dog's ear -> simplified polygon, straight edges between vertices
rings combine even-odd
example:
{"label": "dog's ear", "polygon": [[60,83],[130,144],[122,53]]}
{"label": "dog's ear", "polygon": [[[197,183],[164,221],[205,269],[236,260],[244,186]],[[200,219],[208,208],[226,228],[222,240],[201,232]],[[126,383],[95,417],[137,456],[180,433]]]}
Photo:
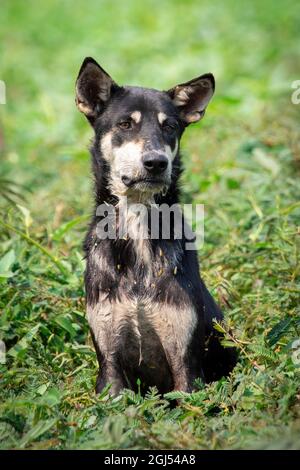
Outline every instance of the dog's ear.
{"label": "dog's ear", "polygon": [[84,61],[79,72],[76,83],[76,104],[78,108],[88,119],[93,124],[105,103],[110,99],[111,95],[118,87],[112,79],[100,66],[93,58],[87,57]]}
{"label": "dog's ear", "polygon": [[171,98],[175,106],[178,108],[181,118],[187,125],[191,123],[199,121],[204,115],[207,106],[214,93],[215,87],[215,82],[214,77],[210,72],[190,81],[176,86],[167,92]]}

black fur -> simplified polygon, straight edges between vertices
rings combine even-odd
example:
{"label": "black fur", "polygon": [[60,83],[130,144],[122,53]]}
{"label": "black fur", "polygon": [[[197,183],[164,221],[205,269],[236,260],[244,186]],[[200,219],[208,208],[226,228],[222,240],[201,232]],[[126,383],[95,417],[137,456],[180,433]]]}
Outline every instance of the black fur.
{"label": "black fur", "polygon": [[[186,251],[185,246],[186,239],[176,240],[172,237],[174,226],[171,218],[171,240],[149,240],[149,247],[151,255],[151,268],[154,274],[148,285],[147,296],[163,308],[167,305],[173,307],[175,312],[187,305],[192,305],[197,313],[197,323],[185,354],[184,361],[188,377],[187,390],[191,390],[194,379],[199,377],[206,381],[216,380],[230,372],[236,363],[235,350],[221,347],[218,334],[213,327],[213,319],[222,320],[222,313],[214,301],[200,276],[198,259],[196,251]],[[93,98],[92,108],[94,112],[87,116],[95,131],[95,138],[91,149],[93,174],[95,179],[95,208],[104,203],[116,206],[118,202],[118,196],[112,193],[109,186],[110,178],[110,166],[101,153],[101,140],[105,134],[115,128],[116,124],[135,110],[139,110],[145,118],[143,126],[135,129],[130,133],[119,130],[114,132],[112,141],[113,147],[119,147],[127,140],[135,138],[135,133],[141,138],[147,138],[151,149],[167,144],[174,150],[176,140],[180,140],[187,124],[182,117],[182,110],[173,104],[174,88],[170,93],[134,87],[119,87],[111,80],[108,100],[102,102]],[[84,244],[84,249],[87,261],[85,277],[86,296],[88,305],[98,306],[100,295],[112,303],[122,300],[124,292],[129,299],[139,299],[145,295],[145,280],[148,275],[149,266],[137,259],[133,239],[101,240],[97,238],[96,227],[101,218],[94,214]],[[143,391],[154,384],[162,394],[176,387],[176,378],[168,363],[168,359],[151,325],[145,317],[142,324],[156,346],[156,361],[161,366],[151,370],[144,364],[136,363],[137,351],[133,352],[129,360],[126,354],[131,338],[134,334],[129,325],[123,332],[122,345],[116,353],[113,375],[107,371],[110,366],[101,351],[101,346],[92,334],[100,366],[96,389],[100,391],[110,378],[125,386],[137,389],[137,378],[141,379]],[[171,182],[165,195],[161,193],[155,195],[155,203],[169,205],[178,204],[180,195],[179,182],[181,171],[180,155],[178,151],[173,163]],[[165,133],[160,128],[154,116],[159,111],[165,113],[171,123],[171,132]],[[199,114],[204,115],[202,109]],[[176,258],[176,270],[174,264]]]}

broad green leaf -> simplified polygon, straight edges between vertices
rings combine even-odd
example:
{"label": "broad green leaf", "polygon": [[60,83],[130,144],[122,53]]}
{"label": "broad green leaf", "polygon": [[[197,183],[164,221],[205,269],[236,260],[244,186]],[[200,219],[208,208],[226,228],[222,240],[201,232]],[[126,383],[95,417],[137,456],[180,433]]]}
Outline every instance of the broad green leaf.
{"label": "broad green leaf", "polygon": [[64,329],[68,332],[69,332],[71,336],[75,336],[76,332],[75,328],[73,327],[72,322],[69,315],[62,315],[55,318],[55,322]]}
{"label": "broad green leaf", "polygon": [[226,348],[226,347],[230,348],[231,347],[235,347],[236,345],[233,341],[227,340],[222,340],[220,341],[222,346]]}
{"label": "broad green leaf", "polygon": [[227,178],[226,182],[228,189],[236,189],[240,188],[240,182],[238,180],[231,178]]}
{"label": "broad green leaf", "polygon": [[26,445],[35,440],[43,434],[49,430],[56,424],[57,420],[57,418],[52,418],[52,419],[40,421],[24,435],[19,444],[21,448],[27,447],[26,446]]}
{"label": "broad green leaf", "polygon": [[12,277],[14,274],[10,269],[15,261],[15,251],[12,249],[4,255],[0,260],[0,277],[7,278]]}
{"label": "broad green leaf", "polygon": [[289,329],[291,325],[293,320],[290,316],[278,322],[267,335],[267,341],[270,346],[274,345],[279,341],[281,337],[285,335]]}
{"label": "broad green leaf", "polygon": [[49,383],[45,384],[43,384],[40,386],[38,388],[36,392],[36,393],[40,395],[44,395],[44,394],[46,391],[49,385]]}
{"label": "broad green leaf", "polygon": [[63,394],[56,388],[54,387],[50,389],[41,397],[41,403],[42,403],[51,407],[57,405],[62,400]]}
{"label": "broad green leaf", "polygon": [[263,167],[267,170],[275,177],[280,171],[280,166],[276,160],[260,148],[255,148],[253,152],[253,156],[256,162],[257,162]]}
{"label": "broad green leaf", "polygon": [[215,330],[220,332],[224,334],[226,333],[226,331],[222,326],[221,324],[216,321],[213,322],[213,327]]}
{"label": "broad green leaf", "polygon": [[31,217],[29,209],[19,204],[16,205],[23,215],[24,219],[24,223],[27,230],[32,224],[33,220]]}
{"label": "broad green leaf", "polygon": [[69,231],[75,226],[87,220],[87,216],[82,216],[76,218],[61,225],[54,231],[52,235],[52,239],[55,241],[61,241],[64,235]]}
{"label": "broad green leaf", "polygon": [[28,333],[23,336],[18,342],[17,344],[10,349],[7,353],[9,355],[13,357],[17,357],[23,354],[24,353],[30,344],[32,340],[37,333],[41,325],[38,322],[38,324],[28,331]]}

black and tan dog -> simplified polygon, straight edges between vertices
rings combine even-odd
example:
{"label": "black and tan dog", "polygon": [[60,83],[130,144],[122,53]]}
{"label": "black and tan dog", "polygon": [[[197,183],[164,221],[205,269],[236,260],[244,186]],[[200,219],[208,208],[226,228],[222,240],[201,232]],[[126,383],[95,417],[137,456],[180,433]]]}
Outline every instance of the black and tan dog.
{"label": "black and tan dog", "polygon": [[[136,390],[138,378],[144,391],[150,386],[156,386],[161,394],[173,390],[191,391],[196,378],[211,381],[229,373],[235,364],[235,354],[233,350],[223,348],[213,327],[213,319],[222,320],[222,315],[200,277],[196,250],[186,250],[184,237],[175,239],[171,226],[170,239],[145,237],[141,239],[130,237],[105,238],[97,236],[97,225],[103,218],[95,213],[85,241],[87,264],[85,279],[87,302],[87,315],[100,367],[96,390],[100,391],[106,384],[111,384],[111,393],[116,394],[126,386]],[[206,74],[166,91],[119,85],[91,58],[85,58],[76,81],[76,103],[79,110],[84,113],[94,129],[95,136],[91,150],[95,183],[95,208],[103,204],[114,207],[119,214],[122,209],[121,201],[126,197],[129,208],[127,217],[131,229],[141,222],[130,208],[131,204],[142,202],[146,207],[177,204],[179,200],[178,180],[181,172],[179,148],[180,138],[188,125],[201,119],[214,92],[215,85],[213,74]]]}

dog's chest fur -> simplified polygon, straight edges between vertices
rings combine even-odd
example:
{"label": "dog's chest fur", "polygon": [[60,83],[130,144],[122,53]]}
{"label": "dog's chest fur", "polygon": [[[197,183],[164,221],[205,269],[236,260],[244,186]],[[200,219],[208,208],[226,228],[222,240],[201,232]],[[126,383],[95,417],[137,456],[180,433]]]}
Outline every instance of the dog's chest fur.
{"label": "dog's chest fur", "polygon": [[[107,241],[96,242],[92,244],[88,258],[87,283],[87,310],[88,320],[96,342],[102,345],[102,354],[108,359],[112,350],[126,370],[126,375],[134,377],[138,373],[146,379],[147,383],[164,384],[167,375],[171,381],[166,351],[170,351],[170,343],[177,344],[177,350],[173,352],[174,357],[185,354],[197,323],[197,315],[188,290],[193,285],[188,285],[186,290],[182,284],[183,275],[181,262],[182,252],[180,242],[159,242],[156,246],[150,245],[150,241],[144,239],[142,252],[147,256],[141,256],[140,247],[132,240],[120,240],[114,243]],[[133,380],[129,376],[128,381]]]}

